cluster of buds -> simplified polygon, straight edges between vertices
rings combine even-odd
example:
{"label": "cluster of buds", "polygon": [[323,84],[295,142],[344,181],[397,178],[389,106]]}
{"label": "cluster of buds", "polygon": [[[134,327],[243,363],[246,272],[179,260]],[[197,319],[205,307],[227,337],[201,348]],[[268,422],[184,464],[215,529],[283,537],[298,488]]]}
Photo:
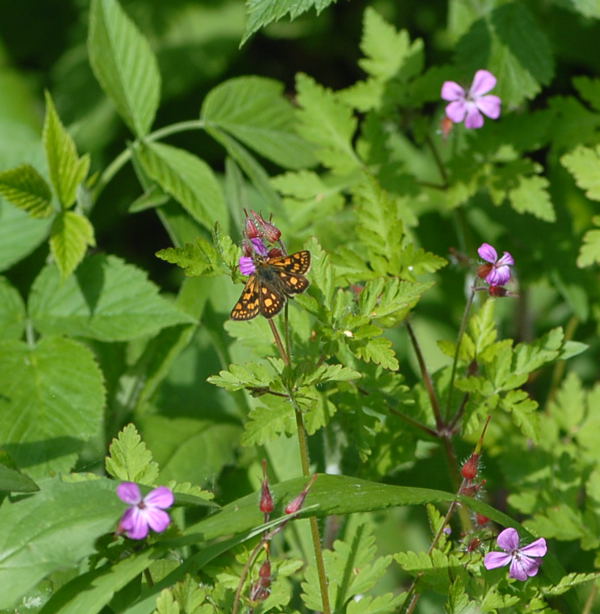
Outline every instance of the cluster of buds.
{"label": "cluster of buds", "polygon": [[[270,589],[272,580],[269,544],[273,537],[282,531],[296,513],[300,511],[311,487],[317,477],[316,473],[307,483],[301,493],[286,505],[284,509],[285,513],[288,517],[275,528],[264,533],[261,543],[266,553],[266,558],[259,569],[258,578],[251,586],[250,591],[250,602],[257,603],[266,600],[270,593]],[[274,509],[274,502],[268,481],[266,460],[263,458],[262,463],[263,479],[261,483],[261,491],[259,507],[264,516],[264,523],[268,522]]]}
{"label": "cluster of buds", "polygon": [[242,247],[243,254],[239,261],[240,272],[244,275],[252,275],[256,271],[254,260],[257,256],[261,258],[271,258],[284,255],[285,249],[281,240],[281,231],[270,221],[264,219],[262,215],[251,209],[249,214],[245,211],[246,218],[243,236]]}

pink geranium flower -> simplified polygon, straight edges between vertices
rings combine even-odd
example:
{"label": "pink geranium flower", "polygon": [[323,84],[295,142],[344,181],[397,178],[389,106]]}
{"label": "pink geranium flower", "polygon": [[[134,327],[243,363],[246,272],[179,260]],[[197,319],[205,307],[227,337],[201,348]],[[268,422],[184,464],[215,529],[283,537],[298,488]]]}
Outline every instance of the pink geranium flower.
{"label": "pink geranium flower", "polygon": [[172,506],[174,499],[173,492],[168,488],[163,486],[153,489],[143,499],[138,484],[130,482],[123,482],[117,488],[117,494],[121,500],[130,505],[123,515],[119,523],[118,533],[123,533],[131,539],[141,540],[147,536],[150,528],[156,532],[164,532],[171,522],[169,515],[164,510]]}
{"label": "pink geranium flower", "polygon": [[496,77],[490,72],[486,70],[478,70],[475,74],[472,84],[467,93],[458,83],[451,81],[444,82],[441,91],[441,98],[451,103],[446,106],[446,116],[454,123],[464,122],[466,128],[471,129],[481,128],[484,123],[483,114],[492,119],[496,119],[500,116],[501,106],[501,99],[496,95],[485,95],[496,86]]}
{"label": "pink geranium flower", "polygon": [[494,247],[487,243],[483,243],[478,249],[479,256],[488,263],[480,266],[478,272],[478,276],[486,281],[490,286],[502,286],[510,280],[511,276],[511,272],[510,267],[514,265],[514,260],[511,254],[505,251],[502,257],[498,259],[498,254]]}
{"label": "pink geranium flower", "polygon": [[520,581],[526,581],[528,577],[535,576],[538,572],[541,562],[541,558],[547,553],[547,547],[545,539],[541,538],[524,547],[519,547],[519,536],[517,531],[513,528],[507,528],[498,535],[497,544],[504,552],[495,551],[487,553],[484,559],[484,566],[489,570],[504,566],[509,565],[509,576]]}

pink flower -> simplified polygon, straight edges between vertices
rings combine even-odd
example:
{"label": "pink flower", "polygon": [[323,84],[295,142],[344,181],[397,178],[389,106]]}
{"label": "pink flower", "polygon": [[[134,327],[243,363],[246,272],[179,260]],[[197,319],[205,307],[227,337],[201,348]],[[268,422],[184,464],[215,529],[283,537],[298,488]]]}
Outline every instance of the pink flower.
{"label": "pink flower", "polygon": [[[267,257],[269,253],[261,239],[256,237],[250,238],[250,244],[245,242],[244,254],[249,254],[253,251],[261,257]],[[239,268],[242,275],[252,275],[256,272],[256,268],[253,257],[249,255],[240,256],[239,263]]]}
{"label": "pink flower", "polygon": [[241,256],[239,260],[239,268],[242,275],[251,275],[255,273],[256,269],[252,257]]}
{"label": "pink flower", "polygon": [[156,532],[162,532],[167,529],[171,521],[169,515],[164,510],[172,506],[174,499],[174,495],[170,489],[163,486],[153,489],[143,499],[138,484],[130,482],[123,482],[117,488],[117,494],[121,500],[130,505],[123,515],[119,523],[118,533],[123,533],[131,539],[141,540],[147,536],[150,528]]}
{"label": "pink flower", "polygon": [[510,280],[511,276],[511,272],[510,267],[514,265],[514,260],[512,256],[509,252],[503,252],[503,256],[499,258],[494,247],[484,242],[478,249],[479,256],[489,264],[481,265],[477,273],[479,277],[483,279],[491,286],[502,286]]}
{"label": "pink flower", "polygon": [[442,85],[441,98],[451,103],[446,106],[446,115],[454,123],[465,122],[465,127],[469,129],[481,128],[484,123],[483,114],[495,120],[500,116],[501,100],[498,96],[486,94],[496,86],[496,78],[492,73],[486,70],[478,70],[475,74],[472,84],[467,93],[457,82],[447,81]]}
{"label": "pink flower", "polygon": [[526,546],[519,548],[519,536],[517,531],[513,528],[507,528],[500,533],[497,539],[497,544],[504,552],[495,551],[487,553],[484,559],[484,566],[489,570],[503,566],[510,565],[509,572],[509,577],[519,580],[524,581],[528,578],[537,574],[542,561],[541,558],[546,555],[547,549],[545,538],[540,538]]}

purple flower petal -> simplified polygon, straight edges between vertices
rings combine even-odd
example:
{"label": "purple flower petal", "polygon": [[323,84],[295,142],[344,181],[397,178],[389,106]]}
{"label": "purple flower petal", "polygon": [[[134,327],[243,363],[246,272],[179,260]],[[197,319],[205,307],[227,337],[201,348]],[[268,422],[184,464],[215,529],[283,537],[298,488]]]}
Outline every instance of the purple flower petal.
{"label": "purple flower petal", "polygon": [[466,102],[466,112],[465,127],[468,129],[477,129],[482,127],[484,123],[483,115],[480,112],[475,103],[471,102]]}
{"label": "purple flower petal", "polygon": [[469,91],[469,96],[472,98],[476,98],[485,94],[495,87],[496,83],[496,78],[492,73],[486,70],[478,70],[475,74],[472,84]]}
{"label": "purple flower petal", "polygon": [[465,96],[465,90],[457,83],[453,81],[447,81],[442,85],[441,94],[441,99],[449,101],[457,101],[464,100]]}
{"label": "purple flower petal", "polygon": [[505,285],[509,281],[511,277],[511,273],[510,269],[507,265],[498,267],[497,263],[491,270],[485,278],[485,280],[489,285],[494,286],[501,286]]}
{"label": "purple flower petal", "polygon": [[156,532],[162,532],[170,525],[171,520],[168,514],[163,510],[156,508],[147,508],[143,511],[145,520],[152,530]]}
{"label": "purple flower petal", "polygon": [[504,552],[493,551],[486,554],[484,560],[484,566],[489,570],[504,566],[511,562],[512,556]]}
{"label": "purple flower petal", "polygon": [[268,251],[265,246],[263,242],[260,238],[253,238],[252,237],[251,242],[255,250],[260,256],[265,257],[268,255]]}
{"label": "purple flower petal", "polygon": [[459,123],[463,121],[466,113],[466,103],[463,101],[455,101],[447,105],[445,111],[447,116],[451,121],[455,123]]}
{"label": "purple flower petal", "polygon": [[161,486],[154,489],[144,498],[144,502],[147,506],[151,506],[164,509],[171,507],[174,501],[174,496],[172,491],[168,488],[164,486]]}
{"label": "purple flower petal", "polygon": [[546,541],[544,538],[540,538],[527,546],[521,547],[520,552],[530,557],[543,557],[547,552],[547,548]]}
{"label": "purple flower petal", "polygon": [[477,98],[476,103],[477,107],[482,113],[492,119],[496,119],[500,116],[501,108],[501,100],[498,96],[492,95],[489,95]]}
{"label": "purple flower petal", "polygon": [[526,580],[528,576],[527,572],[524,566],[523,567],[523,562],[516,557],[513,557],[510,565],[509,572],[509,577],[522,581]]}
{"label": "purple flower petal", "polygon": [[239,260],[239,267],[241,274],[246,275],[251,275],[256,272],[256,268],[252,258],[250,257],[246,257],[242,256]]}
{"label": "purple flower petal", "polygon": [[487,262],[494,264],[497,259],[497,253],[494,247],[489,244],[484,242],[478,249],[478,254],[481,258]]}
{"label": "purple flower petal", "polygon": [[514,265],[514,260],[511,254],[510,253],[505,251],[502,257],[497,261],[497,265]]}
{"label": "purple flower petal", "polygon": [[502,531],[498,536],[497,541],[498,546],[507,552],[511,552],[517,550],[519,546],[519,536],[517,531],[513,528],[507,528]]}
{"label": "purple flower petal", "polygon": [[118,485],[116,491],[119,498],[126,503],[132,505],[136,505],[142,501],[141,491],[136,483],[129,482],[125,482]]}
{"label": "purple flower petal", "polygon": [[143,539],[148,535],[149,529],[147,520],[146,520],[144,511],[137,507],[133,507],[128,510],[125,513],[120,524],[121,527],[129,538],[138,540]]}

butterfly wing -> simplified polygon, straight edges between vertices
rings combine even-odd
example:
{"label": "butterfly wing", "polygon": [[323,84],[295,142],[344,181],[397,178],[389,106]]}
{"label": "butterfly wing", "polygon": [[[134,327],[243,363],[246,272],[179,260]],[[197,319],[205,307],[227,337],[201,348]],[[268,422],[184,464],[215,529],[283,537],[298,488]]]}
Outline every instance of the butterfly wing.
{"label": "butterfly wing", "polygon": [[233,320],[237,320],[241,321],[245,320],[249,320],[257,316],[260,308],[259,291],[260,285],[256,277],[253,274],[247,282],[241,295],[238,301],[232,310],[230,316]]}
{"label": "butterfly wing", "polygon": [[265,283],[260,283],[259,288],[259,298],[260,312],[265,318],[270,319],[279,313],[283,307],[286,299],[285,294],[281,293],[277,288]]}
{"label": "butterfly wing", "polygon": [[272,259],[268,262],[276,272],[279,279],[286,294],[295,294],[304,292],[309,287],[309,282],[303,275],[309,271],[311,262],[310,252],[306,249],[293,254]]}

